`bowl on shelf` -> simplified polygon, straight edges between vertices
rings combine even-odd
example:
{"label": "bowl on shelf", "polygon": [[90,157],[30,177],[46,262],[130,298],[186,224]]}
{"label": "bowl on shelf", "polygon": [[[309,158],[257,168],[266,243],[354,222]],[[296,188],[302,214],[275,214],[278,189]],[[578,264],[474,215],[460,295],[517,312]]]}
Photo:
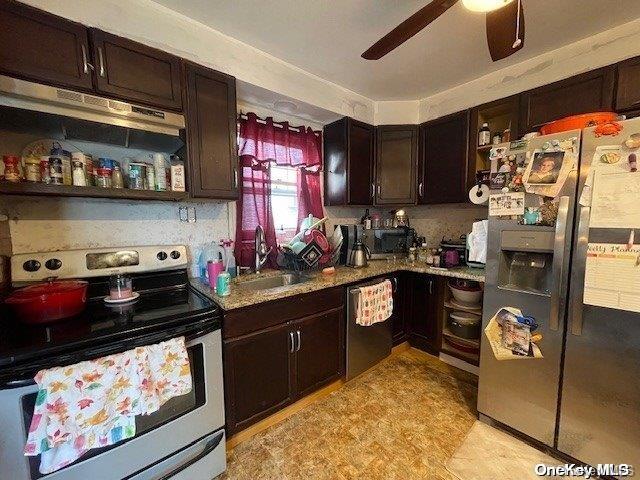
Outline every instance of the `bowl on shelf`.
{"label": "bowl on shelf", "polygon": [[481,317],[475,314],[461,311],[452,311],[449,315],[447,326],[451,334],[464,339],[473,340],[478,339],[480,335],[480,325]]}
{"label": "bowl on shelf", "polygon": [[449,283],[449,287],[455,300],[465,305],[471,306],[479,304],[482,298],[483,292],[482,288],[478,286],[474,289],[471,287],[462,287]]}

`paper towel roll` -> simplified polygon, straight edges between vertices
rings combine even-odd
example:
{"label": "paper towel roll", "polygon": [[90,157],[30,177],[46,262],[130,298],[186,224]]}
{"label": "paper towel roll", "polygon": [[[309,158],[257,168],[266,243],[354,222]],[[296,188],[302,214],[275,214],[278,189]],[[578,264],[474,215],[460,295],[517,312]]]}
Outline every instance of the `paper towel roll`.
{"label": "paper towel roll", "polygon": [[469,194],[469,198],[471,202],[478,205],[487,203],[488,199],[489,199],[490,191],[489,187],[485,184],[479,184],[481,185],[476,185],[470,189]]}

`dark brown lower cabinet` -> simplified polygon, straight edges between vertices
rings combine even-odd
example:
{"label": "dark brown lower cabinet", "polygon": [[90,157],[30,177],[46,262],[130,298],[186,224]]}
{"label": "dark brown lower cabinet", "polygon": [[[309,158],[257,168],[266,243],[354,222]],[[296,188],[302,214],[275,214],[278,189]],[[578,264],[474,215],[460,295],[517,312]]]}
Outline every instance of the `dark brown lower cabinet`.
{"label": "dark brown lower cabinet", "polygon": [[294,394],[292,369],[294,358],[291,352],[290,324],[287,324],[259,331],[225,343],[224,348],[225,374],[225,395],[227,399],[226,417],[228,426],[237,431],[278,410],[291,402]]}
{"label": "dark brown lower cabinet", "polygon": [[336,348],[343,344],[344,326],[342,319],[344,312],[342,308],[338,308],[297,321],[293,325],[294,333],[298,344],[296,354],[296,393],[298,397],[304,396],[310,393],[331,381],[340,377],[343,370],[343,348]]}
{"label": "dark brown lower cabinet", "polygon": [[391,318],[392,326],[393,346],[397,345],[405,341],[407,337],[406,324],[406,301],[407,293],[406,276],[404,273],[398,272],[392,277],[393,287],[393,312]]}
{"label": "dark brown lower cabinet", "polygon": [[407,326],[410,344],[415,347],[437,355],[440,348],[441,326],[439,311],[442,307],[442,298],[446,284],[445,279],[425,274],[414,273],[408,274],[407,289]]}
{"label": "dark brown lower cabinet", "polygon": [[[344,371],[344,310],[343,289],[339,288],[299,296],[244,309],[240,312],[232,312],[224,322],[241,324],[245,326],[229,328],[223,324],[223,343],[226,418],[227,434],[230,436],[263,419],[308,394],[341,377]],[[262,323],[270,326],[236,336],[231,336],[250,324],[257,327]],[[319,301],[324,301],[325,310],[318,311]],[[280,317],[283,323],[272,325]],[[314,306],[309,309],[305,308],[311,302]]]}

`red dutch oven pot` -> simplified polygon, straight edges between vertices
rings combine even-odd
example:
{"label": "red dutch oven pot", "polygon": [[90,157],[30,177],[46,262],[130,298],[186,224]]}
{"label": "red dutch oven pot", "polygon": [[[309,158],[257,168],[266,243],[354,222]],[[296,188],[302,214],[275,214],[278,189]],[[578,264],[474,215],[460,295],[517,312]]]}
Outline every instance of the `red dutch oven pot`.
{"label": "red dutch oven pot", "polygon": [[85,307],[88,282],[80,280],[57,280],[50,278],[46,282],[32,285],[17,290],[5,299],[5,303],[13,310],[18,319],[25,323],[34,324],[44,324],[75,316],[82,312]]}

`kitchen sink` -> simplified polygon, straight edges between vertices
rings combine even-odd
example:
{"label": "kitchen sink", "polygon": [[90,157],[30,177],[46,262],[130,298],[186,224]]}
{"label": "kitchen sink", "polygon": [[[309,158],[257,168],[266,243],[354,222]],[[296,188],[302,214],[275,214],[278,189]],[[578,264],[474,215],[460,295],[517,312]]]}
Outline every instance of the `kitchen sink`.
{"label": "kitchen sink", "polygon": [[286,273],[278,275],[255,279],[242,282],[242,286],[250,290],[265,290],[302,283],[311,280],[311,277],[300,273]]}

